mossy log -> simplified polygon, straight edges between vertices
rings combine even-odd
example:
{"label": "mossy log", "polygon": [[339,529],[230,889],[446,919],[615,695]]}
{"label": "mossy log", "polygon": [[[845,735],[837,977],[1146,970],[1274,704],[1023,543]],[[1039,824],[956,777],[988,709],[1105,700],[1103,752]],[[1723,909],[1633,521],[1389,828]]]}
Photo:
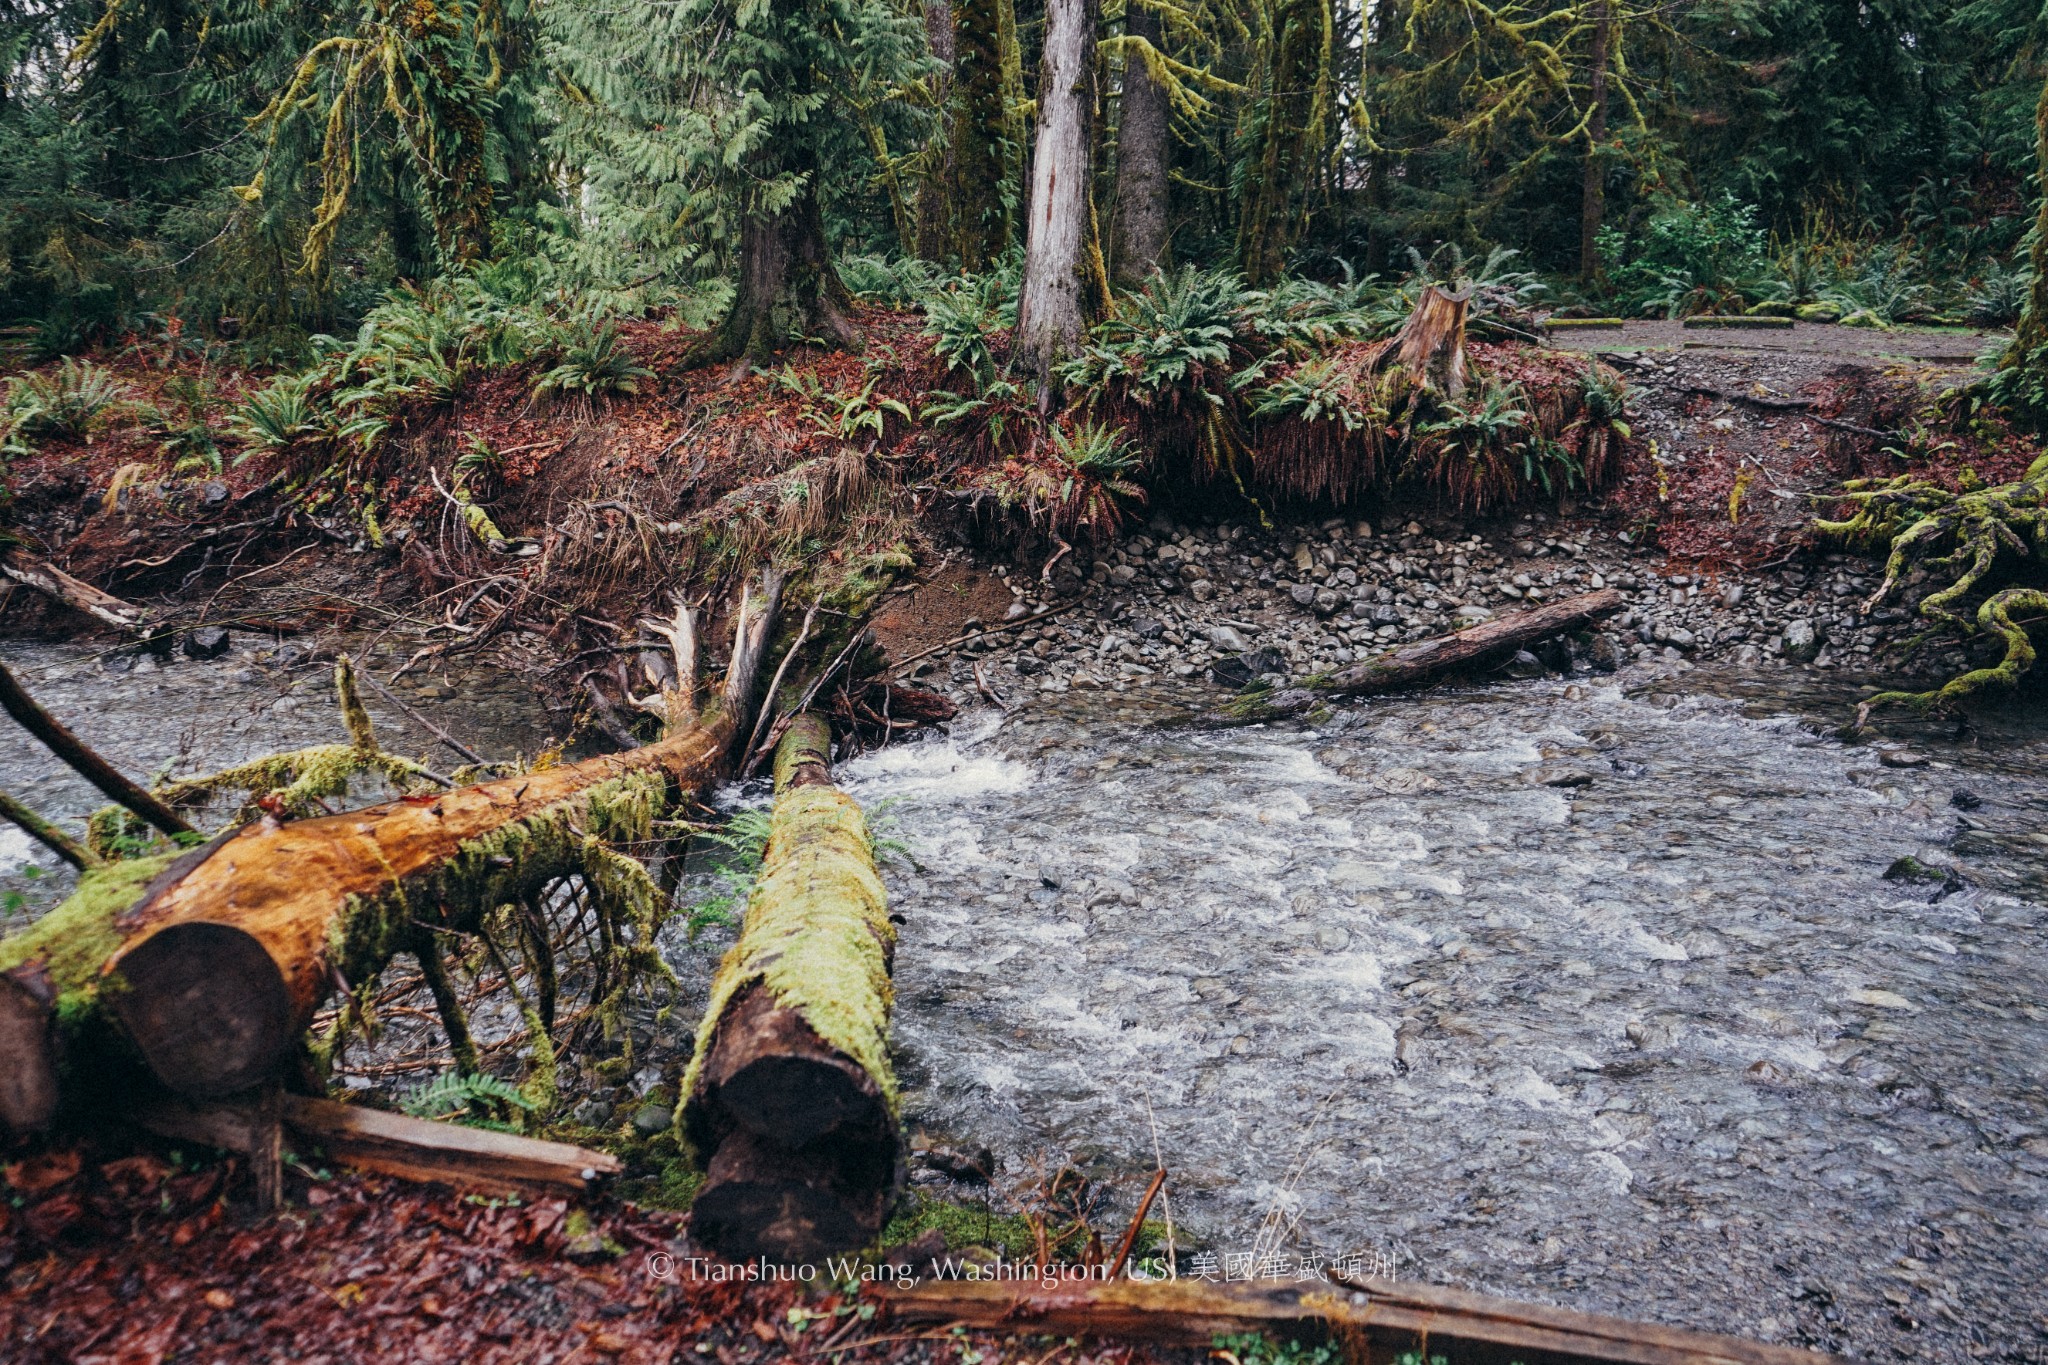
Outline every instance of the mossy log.
{"label": "mossy log", "polygon": [[1465,630],[1401,646],[1307,685],[1246,694],[1219,711],[1203,714],[1200,723],[1223,727],[1253,724],[1305,714],[1332,697],[1373,695],[1418,688],[1489,666],[1520,650],[1550,637],[1580,630],[1620,610],[1625,603],[1619,591],[1609,588],[1565,599],[1473,626]]}
{"label": "mossy log", "polygon": [[897,1175],[899,1142],[896,1088],[887,1053],[894,932],[860,807],[829,783],[830,726],[808,713],[794,720],[777,749],[775,806],[763,865],[738,942],[721,963],[684,1085],[683,1133],[708,1173],[693,1209],[693,1234],[701,1243],[730,1258],[799,1261],[861,1245],[878,1234]]}
{"label": "mossy log", "polygon": [[64,1057],[104,1058],[110,1021],[165,1087],[191,1098],[217,1098],[244,1090],[278,1073],[333,985],[369,980],[428,929],[472,930],[492,908],[532,896],[563,874],[588,868],[590,844],[645,839],[676,787],[694,792],[722,775],[731,726],[691,727],[637,751],[316,819],[254,822],[189,852],[110,864],[86,871],[74,896],[22,934],[0,943],[0,1050],[0,1120],[15,1129],[38,1128],[52,1117]]}

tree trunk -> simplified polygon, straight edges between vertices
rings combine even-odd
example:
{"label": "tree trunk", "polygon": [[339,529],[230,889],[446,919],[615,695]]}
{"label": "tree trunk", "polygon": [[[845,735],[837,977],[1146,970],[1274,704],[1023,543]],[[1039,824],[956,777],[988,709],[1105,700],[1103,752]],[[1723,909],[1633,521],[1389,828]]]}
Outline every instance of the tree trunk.
{"label": "tree trunk", "polygon": [[946,211],[950,224],[950,246],[963,271],[976,274],[988,270],[1009,246],[1010,216],[1003,192],[1011,155],[1002,42],[1002,9],[1007,0],[958,0],[952,11],[952,41],[956,62],[952,87],[951,132],[947,155],[950,166]]}
{"label": "tree trunk", "polygon": [[1472,290],[1446,291],[1433,284],[1425,285],[1420,298],[1402,328],[1373,361],[1374,371],[1398,363],[1419,385],[1435,388],[1453,398],[1463,395],[1467,382],[1466,319]]}
{"label": "tree trunk", "polygon": [[720,965],[683,1088],[683,1133],[704,1162],[708,1177],[693,1206],[693,1236],[728,1258],[800,1261],[862,1245],[877,1235],[895,1181],[899,1146],[895,1087],[887,1050],[894,931],[859,806],[828,782],[829,725],[806,714],[793,721],[776,753],[776,799],[768,848],[739,941]]}
{"label": "tree trunk", "polygon": [[957,62],[954,15],[949,0],[924,0],[922,8],[930,53],[941,66],[932,76],[933,101],[939,124],[928,152],[929,160],[917,192],[916,253],[919,258],[935,264],[944,264],[952,245],[952,193],[955,182],[952,143],[954,79]]}
{"label": "tree trunk", "polygon": [[1451,634],[1399,647],[1341,671],[1312,687],[1288,688],[1258,695],[1201,718],[1204,724],[1243,725],[1304,714],[1331,697],[1374,695],[1428,686],[1447,677],[1466,674],[1495,663],[1532,644],[1562,633],[1579,630],[1620,610],[1625,603],[1619,591],[1608,588],[1522,611]]}
{"label": "tree trunk", "polygon": [[815,192],[815,174],[808,174],[795,202],[776,215],[754,205],[742,218],[740,272],[731,308],[719,326],[700,343],[691,359],[703,363],[745,361],[767,366],[778,352],[797,338],[816,337],[842,349],[859,349],[860,336],[845,312],[852,301],[832,261]]}
{"label": "tree trunk", "polygon": [[1099,249],[1093,233],[1092,195],[1095,106],[1094,78],[1097,11],[1095,0],[1048,0],[1046,37],[1038,94],[1038,126],[1031,167],[1026,252],[1012,364],[1040,381],[1041,406],[1050,402],[1056,366],[1081,348],[1087,323],[1100,312],[1108,294]]}
{"label": "tree trunk", "polygon": [[[1138,288],[1164,261],[1169,235],[1168,158],[1170,154],[1169,108],[1165,92],[1152,75],[1146,62],[1134,54],[1125,65],[1117,145],[1117,182],[1115,211],[1112,223],[1112,261],[1115,283],[1128,288]],[[1158,14],[1140,0],[1127,0],[1126,34],[1158,48],[1164,39]]]}
{"label": "tree trunk", "polygon": [[1587,129],[1587,145],[1583,169],[1580,233],[1580,276],[1587,284],[1595,283],[1599,274],[1597,238],[1604,217],[1605,197],[1604,142],[1607,134],[1608,112],[1608,72],[1612,40],[1612,14],[1610,0],[1596,0],[1594,37],[1591,55],[1590,95],[1591,105]]}
{"label": "tree trunk", "polygon": [[2030,250],[2031,283],[2025,309],[2002,362],[2003,368],[2018,369],[2033,365],[2048,370],[2048,82],[2044,82],[2036,113],[2038,184],[2041,200],[2036,217]]}

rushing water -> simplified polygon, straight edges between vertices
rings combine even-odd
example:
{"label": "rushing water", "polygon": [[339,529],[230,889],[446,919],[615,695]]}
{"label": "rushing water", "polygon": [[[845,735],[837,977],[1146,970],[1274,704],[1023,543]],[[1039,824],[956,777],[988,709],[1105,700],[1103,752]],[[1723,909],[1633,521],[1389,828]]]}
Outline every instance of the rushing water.
{"label": "rushing water", "polygon": [[[1897,1349],[1961,1359],[1979,1342],[2023,1352],[2048,1346],[2048,915],[2048,776],[2039,739],[1930,744],[1924,768],[1882,767],[1878,751],[1824,739],[1812,719],[1841,720],[1842,698],[1717,697],[1698,673],[1660,693],[1558,681],[1373,703],[1318,728],[1205,733],[1152,726],[1144,704],[1101,694],[862,758],[842,774],[848,788],[892,818],[923,869],[896,871],[898,1031],[911,1122],[942,1138],[990,1143],[1017,1177],[1069,1156],[1132,1187],[1160,1142],[1175,1212],[1227,1260],[1277,1208],[1298,1252],[1391,1252],[1400,1272],[1637,1316],[1889,1356]],[[1962,869],[1969,886],[1882,879],[1904,854]]]}
{"label": "rushing water", "polygon": [[[992,1146],[1012,1183],[1069,1159],[1129,1191],[1162,1154],[1177,1223],[1227,1264],[1277,1209],[1295,1254],[1383,1253],[1402,1275],[1886,1358],[2040,1360],[2048,1342],[2048,840],[2048,748],[2035,717],[2012,718],[1966,745],[1930,728],[1918,768],[1824,737],[1846,700],[1696,672],[1678,680],[1541,681],[1349,707],[1320,727],[1204,732],[1157,724],[1171,701],[1086,692],[855,760],[839,776],[912,851],[888,876],[900,914],[897,1035],[910,1124],[937,1140]],[[130,771],[193,770],[340,735],[320,669],[273,670],[253,658],[115,676],[73,648],[6,646],[5,656],[49,704]],[[479,677],[432,704],[437,719],[492,753],[535,747],[545,720],[513,683]],[[0,749],[0,784],[61,817],[82,815],[98,798],[30,745]],[[33,855],[13,831],[0,831],[0,887],[46,899],[61,878],[21,879]],[[1964,874],[1951,884],[1882,878],[1906,854]],[[679,962],[700,983],[718,935]],[[399,747],[428,748],[371,700]]]}

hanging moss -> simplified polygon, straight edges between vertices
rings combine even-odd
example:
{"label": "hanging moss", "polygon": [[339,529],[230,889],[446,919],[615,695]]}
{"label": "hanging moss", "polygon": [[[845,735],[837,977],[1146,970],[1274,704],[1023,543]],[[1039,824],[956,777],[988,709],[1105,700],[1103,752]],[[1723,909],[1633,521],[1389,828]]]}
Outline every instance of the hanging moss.
{"label": "hanging moss", "polygon": [[715,1031],[727,1008],[744,987],[759,981],[779,1004],[797,1011],[820,1038],[859,1065],[875,1081],[893,1115],[899,1100],[886,1046],[893,1000],[890,966],[895,936],[883,888],[873,863],[870,837],[858,803],[833,787],[818,785],[787,790],[776,799],[769,843],[740,938],[718,968],[682,1093],[693,1094]]}

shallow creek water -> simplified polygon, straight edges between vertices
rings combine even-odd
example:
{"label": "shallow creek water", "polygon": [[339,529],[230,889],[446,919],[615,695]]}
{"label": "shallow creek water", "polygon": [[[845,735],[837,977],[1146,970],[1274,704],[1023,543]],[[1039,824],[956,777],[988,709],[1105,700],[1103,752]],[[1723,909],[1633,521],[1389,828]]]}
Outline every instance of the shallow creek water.
{"label": "shallow creek water", "polygon": [[[940,1138],[990,1143],[1020,1179],[1035,1159],[1074,1158],[1135,1188],[1160,1139],[1176,1214],[1228,1262],[1274,1208],[1291,1218],[1297,1253],[1391,1253],[1401,1274],[1874,1356],[2041,1352],[2048,1341],[2048,844],[2048,745],[2015,722],[1970,747],[1930,743],[1924,768],[1881,767],[1878,751],[1821,737],[1845,715],[1843,696],[1786,696],[1757,681],[1692,674],[1678,681],[1535,682],[1349,708],[1321,728],[1204,733],[1152,727],[1145,702],[1099,694],[857,759],[842,780],[894,825],[924,870],[897,869],[899,1037],[910,1121]],[[1954,890],[1881,877],[1901,854],[1960,868],[1974,884]],[[1582,788],[1531,785],[1534,770],[1590,775]],[[1959,789],[1983,800],[1966,814],[1950,803]]]}
{"label": "shallow creek water", "polygon": [[[1157,725],[1184,699],[1083,692],[855,760],[840,778],[912,852],[887,877],[904,924],[897,959],[899,1063],[911,1127],[936,1140],[993,1147],[1010,1185],[1068,1159],[1128,1190],[1162,1153],[1177,1224],[1228,1267],[1277,1209],[1293,1254],[1385,1254],[1401,1275],[1884,1358],[2041,1360],[2048,1346],[2048,764],[2038,714],[1987,725],[1972,746],[1924,736],[1925,766],[1898,768],[1821,733],[1844,716],[1846,697],[1702,671],[1677,679],[1544,680],[1347,707],[1322,726],[1209,733]],[[245,659],[115,676],[67,646],[0,646],[45,702],[131,772],[198,769],[340,735],[320,670],[276,673]],[[515,682],[457,680],[430,714],[491,753],[536,747],[547,720]],[[31,745],[0,745],[0,784],[61,818],[82,816],[98,799]],[[46,905],[64,879],[12,830],[0,830],[0,887]],[[1963,871],[1962,886],[1881,878],[1905,854]],[[674,954],[693,995],[729,934]],[[396,748],[429,747],[371,699]]]}

